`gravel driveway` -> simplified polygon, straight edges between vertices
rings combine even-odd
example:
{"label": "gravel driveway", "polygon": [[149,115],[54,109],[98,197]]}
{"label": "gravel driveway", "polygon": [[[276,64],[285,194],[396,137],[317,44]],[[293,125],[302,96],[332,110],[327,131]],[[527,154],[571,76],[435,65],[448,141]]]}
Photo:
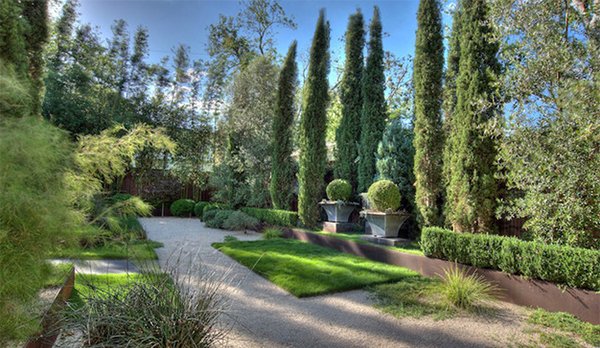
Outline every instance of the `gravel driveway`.
{"label": "gravel driveway", "polygon": [[[463,317],[440,321],[429,319],[398,319],[379,311],[373,307],[366,291],[360,290],[300,299],[293,296],[211,247],[211,243],[223,241],[224,236],[233,235],[242,240],[253,240],[261,237],[257,234],[246,234],[206,228],[198,219],[168,218],[144,218],[139,219],[150,239],[164,243],[164,247],[157,250],[162,267],[176,254],[184,260],[190,257],[199,257],[205,270],[220,272],[230,271],[224,294],[230,299],[233,321],[231,331],[222,345],[228,347],[482,347],[514,345],[527,340],[522,330],[522,309],[506,304],[501,306],[508,309],[493,318],[481,318]],[[190,262],[191,267],[200,263]]]}

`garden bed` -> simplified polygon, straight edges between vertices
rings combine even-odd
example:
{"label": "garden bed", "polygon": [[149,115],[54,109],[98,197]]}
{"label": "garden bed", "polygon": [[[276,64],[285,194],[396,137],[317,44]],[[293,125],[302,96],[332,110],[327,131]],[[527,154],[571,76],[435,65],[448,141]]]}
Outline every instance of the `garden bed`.
{"label": "garden bed", "polygon": [[[461,268],[478,274],[488,281],[493,282],[501,291],[500,296],[501,300],[519,305],[543,308],[550,311],[558,311],[570,313],[582,320],[595,324],[600,324],[600,294],[590,291],[573,288],[565,288],[549,282],[529,279],[497,271],[456,264]],[[456,263],[397,251],[373,245],[359,243],[352,240],[346,240],[326,235],[307,232],[297,229],[292,229],[285,232],[284,237],[305,241],[376,261],[404,267],[414,270],[425,276],[436,276],[443,273],[445,269],[452,267]]]}

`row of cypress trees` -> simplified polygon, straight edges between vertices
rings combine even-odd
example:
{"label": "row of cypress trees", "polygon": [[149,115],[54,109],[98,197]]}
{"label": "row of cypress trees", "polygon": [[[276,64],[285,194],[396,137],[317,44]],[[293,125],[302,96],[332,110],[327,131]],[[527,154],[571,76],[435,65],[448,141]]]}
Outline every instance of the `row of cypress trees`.
{"label": "row of cypress trees", "polygon": [[[493,31],[488,19],[488,6],[485,0],[461,0],[454,15],[445,80],[445,90],[443,90],[443,38],[439,2],[435,0],[421,0],[419,8],[413,81],[415,89],[415,159],[414,163],[416,198],[420,221],[425,226],[439,226],[445,223],[462,232],[482,232],[492,230],[497,192],[495,156],[496,150],[494,139],[485,133],[485,124],[498,115],[499,107],[496,100],[495,80],[500,72],[500,66],[497,59],[498,45],[493,40]],[[442,124],[442,102],[446,121]]]}

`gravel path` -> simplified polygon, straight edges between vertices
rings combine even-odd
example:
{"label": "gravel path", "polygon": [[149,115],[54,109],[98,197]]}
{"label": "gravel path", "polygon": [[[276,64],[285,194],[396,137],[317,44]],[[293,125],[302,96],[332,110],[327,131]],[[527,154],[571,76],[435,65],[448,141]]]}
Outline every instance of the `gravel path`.
{"label": "gravel path", "polygon": [[[223,346],[230,347],[473,347],[503,347],[527,341],[522,324],[522,308],[502,303],[503,310],[493,318],[462,317],[441,321],[429,319],[398,319],[379,311],[373,307],[366,291],[359,290],[301,299],[293,296],[212,248],[210,243],[222,241],[225,235],[233,235],[242,240],[257,240],[260,235],[225,231],[206,228],[198,219],[162,218],[144,218],[140,220],[150,239],[164,243],[164,247],[157,250],[161,266],[165,267],[169,258],[178,257],[183,260],[199,256],[206,271],[229,272],[223,293],[231,300],[232,315],[235,320]],[[188,263],[183,262],[181,267],[201,264],[195,261]]]}

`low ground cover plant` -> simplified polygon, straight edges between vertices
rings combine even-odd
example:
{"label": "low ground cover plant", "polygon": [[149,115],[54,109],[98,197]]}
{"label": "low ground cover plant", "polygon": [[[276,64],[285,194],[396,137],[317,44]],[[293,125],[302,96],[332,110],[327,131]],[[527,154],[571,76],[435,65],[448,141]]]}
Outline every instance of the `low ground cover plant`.
{"label": "low ground cover plant", "polygon": [[272,239],[281,238],[283,237],[283,232],[281,229],[277,228],[266,228],[263,232],[262,236],[264,240],[268,240]]}
{"label": "low ground cover plant", "polygon": [[566,246],[552,245],[537,242],[520,240],[515,238],[492,235],[464,233],[459,233],[435,227],[423,228],[421,243],[422,249],[426,256],[438,258],[474,266],[501,270],[505,272],[591,290],[600,290],[600,251]]}
{"label": "low ground cover plant", "polygon": [[413,276],[420,276],[415,272],[404,268],[368,260],[356,256],[343,253],[327,248],[295,240],[277,238],[277,239],[243,242],[213,243],[214,247],[297,297],[305,297],[360,288],[370,285],[385,283],[400,280]]}
{"label": "low ground cover plant", "polygon": [[186,216],[190,216],[193,211],[194,211],[195,205],[196,204],[193,200],[189,199],[180,199],[178,200],[177,200],[171,204],[170,209],[171,213],[175,216],[185,217]]}
{"label": "low ground cover plant", "polygon": [[248,207],[244,207],[240,209],[240,210],[247,214],[256,218],[262,222],[266,224],[277,226],[290,227],[296,227],[298,224],[298,213],[291,211],[280,210],[272,209],[256,208]]}
{"label": "low ground cover plant", "polygon": [[576,335],[589,344],[595,347],[600,346],[600,325],[596,325],[586,322],[581,321],[570,314],[562,312],[549,312],[542,309],[536,309],[529,315],[528,320],[529,323],[558,330],[566,333]]}

